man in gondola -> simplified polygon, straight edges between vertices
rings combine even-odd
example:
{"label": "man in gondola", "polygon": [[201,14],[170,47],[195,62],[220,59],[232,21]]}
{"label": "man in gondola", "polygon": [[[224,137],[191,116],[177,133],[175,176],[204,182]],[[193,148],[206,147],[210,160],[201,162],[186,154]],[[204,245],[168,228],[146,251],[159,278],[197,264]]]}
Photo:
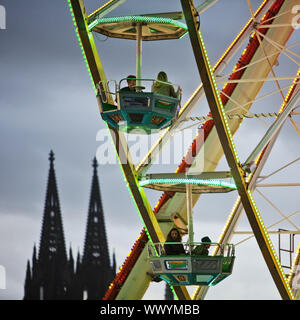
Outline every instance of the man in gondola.
{"label": "man in gondola", "polygon": [[209,250],[211,242],[210,238],[206,236],[201,239],[202,244],[196,247],[192,252],[192,254],[198,255],[202,255],[207,256],[209,255]]}
{"label": "man in gondola", "polygon": [[119,90],[121,91],[134,91],[135,93],[136,89],[136,76],[132,75],[128,75],[126,79],[127,79],[127,86],[122,88],[122,89]]}

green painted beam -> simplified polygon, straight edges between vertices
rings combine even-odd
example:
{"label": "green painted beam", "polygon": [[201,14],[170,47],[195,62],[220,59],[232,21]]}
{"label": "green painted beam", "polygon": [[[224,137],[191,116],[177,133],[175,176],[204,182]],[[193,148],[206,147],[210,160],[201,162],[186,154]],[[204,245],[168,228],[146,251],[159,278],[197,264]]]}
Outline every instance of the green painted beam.
{"label": "green painted beam", "polygon": [[190,39],[198,69],[217,132],[233,177],[235,181],[243,205],[254,234],[266,263],[282,298],[288,300],[295,298],[288,283],[276,253],[262,219],[259,213],[252,195],[244,179],[244,172],[238,157],[222,103],[210,64],[201,32],[197,25],[197,13],[192,0],[181,0],[181,3],[189,32]]}
{"label": "green painted beam", "polygon": [[[164,242],[165,238],[162,232],[155,216],[143,190],[138,184],[137,175],[134,165],[132,163],[128,146],[123,134],[111,128],[114,136],[112,140],[115,146],[116,151],[119,158],[122,170],[127,182],[130,194],[132,195],[134,202],[145,226],[146,231],[150,240],[154,242]],[[68,0],[69,6],[74,24],[76,28],[76,32],[79,42],[92,82],[94,89],[99,81],[105,81],[106,77],[104,71],[91,31],[88,30],[88,19],[83,0]],[[173,287],[179,299],[190,299],[189,294],[185,287]],[[111,100],[113,105],[113,99],[111,95],[109,95],[109,101]]]}

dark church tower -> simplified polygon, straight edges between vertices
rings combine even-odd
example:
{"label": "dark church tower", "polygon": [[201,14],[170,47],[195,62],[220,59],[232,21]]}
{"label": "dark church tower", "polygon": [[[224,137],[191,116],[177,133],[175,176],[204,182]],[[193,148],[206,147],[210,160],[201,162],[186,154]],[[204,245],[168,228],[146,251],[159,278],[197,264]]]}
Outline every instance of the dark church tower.
{"label": "dark church tower", "polygon": [[59,300],[68,298],[68,288],[70,284],[71,276],[69,270],[69,263],[67,257],[65,243],[62,220],[57,187],[54,168],[54,154],[51,150],[49,158],[50,165],[47,188],[42,227],[39,252],[38,257],[36,255],[36,247],[34,246],[32,261],[32,272],[30,269],[30,264],[28,260],[25,284],[25,294],[24,299],[44,300]]}
{"label": "dark church tower", "polygon": [[79,276],[81,284],[83,299],[99,300],[103,297],[110,283],[114,278],[116,271],[115,257],[113,254],[113,264],[111,267],[110,260],[107,239],[105,227],[104,216],[100,192],[97,170],[98,165],[95,157],[93,163],[93,174],[90,199],[85,239],[84,250],[81,262],[77,267],[80,271]]}
{"label": "dark church tower", "polygon": [[24,300],[56,300],[67,299],[78,300],[87,299],[100,300],[104,295],[116,272],[116,265],[115,256],[113,253],[113,263],[111,268],[110,263],[101,197],[97,173],[97,162],[94,158],[93,165],[93,174],[86,233],[83,256],[81,258],[79,252],[75,263],[73,256],[72,249],[69,249],[69,260],[67,256],[57,187],[54,168],[54,154],[51,150],[49,158],[50,164],[41,236],[39,252],[38,257],[35,244],[33,249],[32,264],[28,260],[27,265],[24,289],[25,289]]}

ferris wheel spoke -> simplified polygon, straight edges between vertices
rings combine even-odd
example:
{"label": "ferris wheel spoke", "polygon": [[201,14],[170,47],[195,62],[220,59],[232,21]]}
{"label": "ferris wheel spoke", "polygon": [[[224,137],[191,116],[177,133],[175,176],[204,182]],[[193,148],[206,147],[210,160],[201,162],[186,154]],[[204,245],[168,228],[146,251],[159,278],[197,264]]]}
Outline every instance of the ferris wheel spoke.
{"label": "ferris wheel spoke", "polygon": [[[274,227],[280,224],[288,219],[289,219],[296,216],[300,214],[300,210],[298,210],[287,216],[286,217],[279,220],[272,224],[267,226],[267,230],[269,230]],[[252,235],[248,237],[241,240],[240,241],[235,243],[235,246],[238,246],[247,241],[253,238],[254,236],[254,234],[252,234]],[[237,231],[235,232],[234,230],[233,234],[242,234]]]}
{"label": "ferris wheel spoke", "polygon": [[298,157],[298,158],[288,163],[275,171],[271,173],[266,176],[262,177],[258,180],[258,183],[260,183],[266,179],[267,179],[272,176],[286,168],[298,161],[300,160],[300,157]]}
{"label": "ferris wheel spoke", "polygon": [[297,225],[292,222],[276,205],[269,199],[257,188],[256,187],[256,192],[261,195],[261,196],[266,202],[270,204],[272,208],[276,211],[286,220],[298,231],[300,231],[300,230],[297,226]]}
{"label": "ferris wheel spoke", "polygon": [[[270,61],[268,57],[261,38],[260,34],[256,33],[258,41],[259,41],[259,43],[264,55],[265,56],[268,63],[271,71],[274,78],[276,78],[276,75],[274,71],[273,66]],[[275,81],[277,87],[280,92],[281,96],[283,100],[283,102],[285,98],[279,83],[277,79]],[[254,19],[253,8],[252,10],[251,0],[248,0],[248,4],[250,12],[251,12],[251,15]],[[254,31],[256,32],[256,30]]]}
{"label": "ferris wheel spoke", "polygon": [[260,44],[260,46],[263,52],[264,56],[265,56],[271,70],[273,76],[275,80],[276,85],[281,95],[283,102],[285,98],[282,90],[279,83],[274,70],[273,66],[270,61],[270,60],[267,56],[267,54],[260,36],[261,35],[257,34],[258,37],[257,38]]}
{"label": "ferris wheel spoke", "polygon": [[[289,13],[292,11],[288,10],[284,12],[276,15],[275,16],[265,20],[264,21],[263,23],[269,22],[275,19],[276,18],[280,17],[287,14],[291,14]],[[258,25],[262,27],[266,25],[264,24],[260,24],[261,25]]]}
{"label": "ferris wheel spoke", "polygon": [[[290,45],[283,48],[278,47],[280,46],[273,45],[276,50],[276,51],[266,56],[254,61],[255,62],[251,62],[241,67],[234,70],[233,72],[216,76],[218,80],[226,79],[231,75],[245,69],[256,66],[258,64],[266,60],[266,58],[270,58],[277,55],[282,53],[285,54],[287,54],[284,52],[285,48],[292,48],[296,46],[300,45],[300,42],[296,42],[296,43]],[[295,60],[289,56],[288,57],[294,62],[299,66],[300,66],[300,63]],[[262,34],[260,34],[263,36],[266,36]]]}
{"label": "ferris wheel spoke", "polygon": [[[300,55],[291,50],[290,49],[291,46],[289,47],[282,46],[257,30],[256,31],[257,35],[258,34],[268,42],[275,48],[279,50],[292,61],[299,66],[300,65],[299,61],[296,60],[289,55],[284,51],[286,51],[295,56],[296,57],[300,58]],[[299,45],[299,42],[298,42],[293,46]]]}
{"label": "ferris wheel spoke", "polygon": [[[233,108],[227,111],[227,113],[232,112],[238,109],[239,110],[241,109],[245,111],[247,113],[245,114],[253,115],[245,106],[251,103],[250,101],[246,104],[242,105],[238,102],[233,99],[233,98],[226,94],[227,93],[222,92],[225,96],[235,104],[238,106],[235,108]],[[269,126],[264,120],[258,117],[256,119],[260,122],[265,126],[268,128]]]}

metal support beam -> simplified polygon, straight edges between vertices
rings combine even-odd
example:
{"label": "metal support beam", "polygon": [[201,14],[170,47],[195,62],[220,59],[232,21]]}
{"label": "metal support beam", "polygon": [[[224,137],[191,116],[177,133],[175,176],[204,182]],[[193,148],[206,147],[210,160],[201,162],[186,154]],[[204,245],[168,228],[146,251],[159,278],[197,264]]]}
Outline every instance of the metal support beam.
{"label": "metal support beam", "polygon": [[[147,16],[151,17],[152,16],[157,17],[170,18],[174,20],[180,20],[184,19],[184,17],[183,12],[176,11],[178,12],[168,12],[160,13],[144,14],[140,15],[143,16]],[[217,2],[219,0],[206,0],[204,3],[200,4],[197,8],[198,13],[201,14],[204,12]]]}
{"label": "metal support beam", "polygon": [[217,2],[219,1],[217,0],[207,0],[196,8],[198,9],[197,10],[199,14],[200,14],[204,12],[212,6]]}
{"label": "metal support beam", "polygon": [[[71,11],[73,15],[73,19],[74,23],[77,27],[76,31],[79,38],[80,44],[86,59],[91,78],[94,86],[100,81],[105,81],[106,77],[96,47],[92,34],[88,30],[87,20],[86,12],[83,0],[68,0]],[[113,99],[110,94],[108,102],[109,103],[113,104]]]}
{"label": "metal support beam", "polygon": [[244,173],[237,155],[232,137],[215,81],[211,68],[201,33],[197,26],[197,13],[192,0],[181,0],[181,3],[188,28],[191,42],[198,69],[206,95],[220,141],[237,187],[240,198],[257,241],[263,256],[281,296],[284,299],[294,299],[293,294],[280,264],[277,256],[261,217],[258,211],[250,190],[247,185],[244,178]]}
{"label": "metal support beam", "polygon": [[188,240],[189,244],[193,244],[194,240],[193,220],[193,214],[192,195],[192,186],[188,184],[186,184],[186,197],[187,207],[188,225],[188,236],[189,234]]}
{"label": "metal support beam", "polygon": [[256,147],[244,163],[243,168],[246,168],[250,166],[265,147],[268,143],[272,137],[282,126],[287,118],[296,106],[297,104],[300,99],[300,88],[297,92],[288,103],[284,109],[270,127]]}
{"label": "metal support beam", "polygon": [[[299,282],[295,279],[293,278],[297,277],[296,273],[299,273],[300,259],[300,242],[299,240],[297,247],[296,252],[290,273],[288,277],[288,279],[290,286],[292,286],[294,281],[295,281]],[[294,292],[296,300],[300,300],[300,290],[298,282],[297,285],[294,289]]]}
{"label": "metal support beam", "polygon": [[142,24],[140,23],[138,23],[136,27],[137,31],[136,40],[136,75],[137,79],[136,84],[139,88],[141,85],[141,80],[142,76],[141,72],[142,68]]}
{"label": "metal support beam", "polygon": [[[237,227],[242,216],[243,208],[240,197],[238,197],[231,211],[225,224],[225,227],[221,234],[219,238],[218,243],[222,244],[231,242],[231,239],[234,234]],[[272,138],[266,147],[263,151],[261,157],[260,157],[254,170],[249,177],[248,184],[248,188],[253,192],[256,187],[256,182],[259,177],[268,158],[272,150],[281,129],[272,137]],[[194,294],[195,300],[203,300],[208,291],[208,287],[198,287]],[[219,250],[214,250],[213,255],[219,254]]]}
{"label": "metal support beam", "polygon": [[[149,203],[143,189],[138,186],[137,174],[131,159],[128,146],[124,134],[113,129],[114,128],[110,128],[112,135],[112,140],[119,158],[122,170],[127,181],[129,190],[131,194],[145,226],[148,236],[153,242],[164,242],[165,238]],[[95,86],[100,81],[106,80],[105,74],[96,48],[92,33],[88,29],[87,22],[88,20],[83,0],[68,0],[73,15],[81,45],[84,52],[93,83]],[[191,299],[185,287],[178,287],[173,287],[179,299]],[[113,98],[109,93],[108,98],[113,105]]]}
{"label": "metal support beam", "polygon": [[296,186],[300,186],[300,183],[280,183],[276,184],[257,184],[256,187],[261,187],[259,188],[264,187],[287,187]]}
{"label": "metal support beam", "polygon": [[119,6],[125,2],[127,0],[110,0],[102,6],[89,15],[88,18],[89,24],[94,20],[98,18],[102,18],[103,17],[109,13],[114,10]]}
{"label": "metal support beam", "polygon": [[[296,230],[286,230],[274,231],[270,231],[269,229],[268,233],[271,234],[300,234],[300,231]],[[251,231],[234,231],[233,234],[238,235],[251,235],[254,233]]]}

